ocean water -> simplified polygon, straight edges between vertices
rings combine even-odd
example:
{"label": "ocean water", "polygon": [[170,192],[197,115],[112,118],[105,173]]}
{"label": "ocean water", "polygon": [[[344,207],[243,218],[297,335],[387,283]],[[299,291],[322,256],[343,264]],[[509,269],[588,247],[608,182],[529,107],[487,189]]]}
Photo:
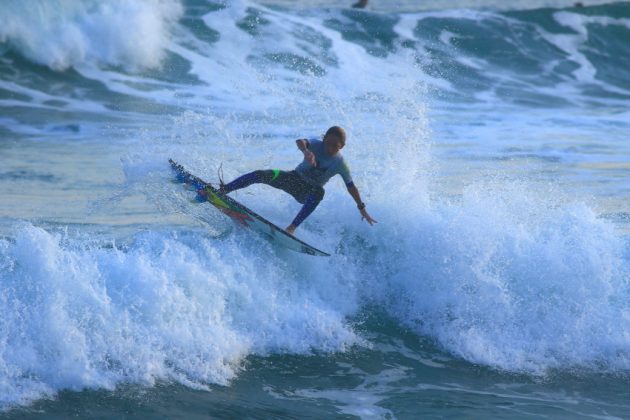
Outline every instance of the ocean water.
{"label": "ocean water", "polygon": [[[0,6],[0,416],[8,418],[78,417],[265,418],[571,417],[625,418],[630,408],[630,2],[583,1],[580,8],[571,1],[373,0],[365,11],[348,8],[352,1],[66,0],[6,0]],[[260,167],[290,169],[301,160],[294,139],[320,136],[331,124],[346,127],[349,142],[343,152],[370,213],[380,223],[370,228],[360,217],[341,180],[330,180],[324,201],[297,232],[301,238],[334,255],[320,259],[282,249],[236,227],[209,206],[191,203],[192,193],[171,182],[167,159],[171,157],[202,177],[215,182],[220,164],[227,180]],[[288,224],[300,207],[283,192],[256,185],[233,195],[280,226]]]}

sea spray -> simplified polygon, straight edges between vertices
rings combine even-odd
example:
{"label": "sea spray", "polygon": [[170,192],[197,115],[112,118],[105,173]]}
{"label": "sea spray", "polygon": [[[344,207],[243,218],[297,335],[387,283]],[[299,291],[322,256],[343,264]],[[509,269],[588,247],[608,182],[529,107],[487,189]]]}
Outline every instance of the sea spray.
{"label": "sea spray", "polygon": [[[447,351],[470,361],[510,371],[543,374],[552,369],[581,369],[610,372],[625,372],[629,370],[630,344],[627,340],[630,267],[624,254],[627,244],[609,222],[600,219],[584,204],[558,201],[529,185],[519,182],[492,184],[482,182],[468,187],[459,203],[435,203],[429,207],[417,206],[413,214],[407,211],[401,216],[388,218],[393,226],[380,236],[370,240],[380,252],[366,254],[371,269],[365,272],[375,286],[367,296],[383,305],[404,324],[421,334],[432,337]],[[407,206],[413,206],[413,201],[406,199]]]}
{"label": "sea spray", "polygon": [[[316,282],[318,268],[301,269],[294,263],[280,263],[267,244],[268,259],[256,253],[259,248],[243,246],[238,236],[222,243],[199,236],[180,237],[170,233],[149,233],[137,236],[133,245],[124,248],[99,246],[86,239],[72,238],[27,224],[16,227],[14,241],[2,241],[3,270],[0,276],[1,350],[3,406],[54,394],[59,389],[112,388],[123,382],[152,384],[157,380],[175,381],[193,387],[204,387],[210,384],[227,384],[239,370],[242,358],[248,355],[284,352],[305,354],[314,351],[340,351],[358,340],[346,322],[345,315],[354,311],[353,297],[340,288],[336,277],[325,281],[326,287]],[[327,290],[339,290],[332,296]]]}

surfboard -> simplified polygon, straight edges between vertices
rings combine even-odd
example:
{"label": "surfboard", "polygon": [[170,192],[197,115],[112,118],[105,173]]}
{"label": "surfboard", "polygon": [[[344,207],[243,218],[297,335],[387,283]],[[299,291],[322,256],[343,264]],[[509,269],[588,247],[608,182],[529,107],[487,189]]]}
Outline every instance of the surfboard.
{"label": "surfboard", "polygon": [[292,235],[256,213],[234,199],[225,194],[221,194],[214,186],[189,172],[181,165],[169,158],[171,167],[175,173],[176,181],[185,185],[197,192],[197,201],[203,202],[207,201],[224,214],[231,218],[237,225],[251,230],[259,234],[269,240],[273,243],[294,251],[316,256],[329,256],[331,255],[312,246]]}

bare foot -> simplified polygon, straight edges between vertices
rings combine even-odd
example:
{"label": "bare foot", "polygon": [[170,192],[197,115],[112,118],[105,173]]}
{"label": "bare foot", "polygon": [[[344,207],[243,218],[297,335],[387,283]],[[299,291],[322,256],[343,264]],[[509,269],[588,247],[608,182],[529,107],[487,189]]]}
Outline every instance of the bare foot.
{"label": "bare foot", "polygon": [[285,228],[285,230],[286,232],[292,235],[293,235],[297,227],[292,224]]}

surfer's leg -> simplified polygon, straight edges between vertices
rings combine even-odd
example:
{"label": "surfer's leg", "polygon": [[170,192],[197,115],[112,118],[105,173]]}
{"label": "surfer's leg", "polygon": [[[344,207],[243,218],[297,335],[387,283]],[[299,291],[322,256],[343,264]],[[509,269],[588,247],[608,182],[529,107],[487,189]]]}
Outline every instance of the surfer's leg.
{"label": "surfer's leg", "polygon": [[244,188],[256,183],[263,183],[268,184],[272,181],[274,174],[274,170],[258,170],[243,175],[229,183],[223,186],[222,191],[226,194],[236,190]]}
{"label": "surfer's leg", "polygon": [[323,198],[324,194],[324,188],[314,190],[307,196],[302,208],[295,218],[291,224],[292,226],[297,227],[314,211]]}
{"label": "surfer's leg", "polygon": [[[277,171],[278,176],[274,177],[268,185],[281,190],[289,194],[297,201],[303,205],[306,201],[308,195],[312,192],[315,187],[307,183],[299,177],[299,175],[294,171]],[[274,176],[276,173],[274,170]]]}

